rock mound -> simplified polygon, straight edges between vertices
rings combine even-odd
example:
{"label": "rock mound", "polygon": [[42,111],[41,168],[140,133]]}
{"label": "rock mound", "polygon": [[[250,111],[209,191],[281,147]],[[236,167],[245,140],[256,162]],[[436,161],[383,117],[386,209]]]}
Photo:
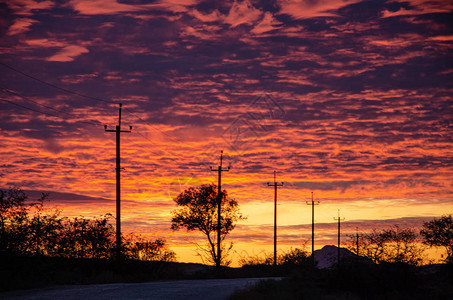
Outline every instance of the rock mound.
{"label": "rock mound", "polygon": [[[337,264],[338,258],[338,247],[331,245],[325,245],[322,249],[314,251],[313,255],[319,269],[323,269],[330,268]],[[340,260],[359,262],[360,263],[371,263],[371,261],[364,257],[358,256],[352,252],[344,248],[340,248]]]}

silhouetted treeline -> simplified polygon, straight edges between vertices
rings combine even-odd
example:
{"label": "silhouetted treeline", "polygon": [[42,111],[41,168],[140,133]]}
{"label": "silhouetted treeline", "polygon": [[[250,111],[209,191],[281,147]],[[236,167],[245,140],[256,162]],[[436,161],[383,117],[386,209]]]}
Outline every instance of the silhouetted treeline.
{"label": "silhouetted treeline", "polygon": [[[292,248],[289,250],[278,255],[277,258],[277,266],[292,266],[303,267],[313,264],[310,258],[310,254],[306,250],[304,245],[302,248]],[[274,258],[272,253],[262,253],[263,255],[246,256],[239,258],[239,263],[242,267],[261,266],[268,266],[272,267]]]}
{"label": "silhouetted treeline", "polygon": [[361,256],[367,257],[375,263],[404,263],[412,265],[418,265],[423,264],[425,247],[423,245],[442,247],[446,250],[447,255],[443,258],[445,263],[453,264],[453,215],[445,215],[424,223],[419,234],[416,229],[408,228],[401,228],[395,225],[389,228],[380,230],[375,229],[371,232],[358,235],[348,235],[349,239],[348,249]]}
{"label": "silhouetted treeline", "polygon": [[[47,197],[46,193],[35,201],[30,201],[25,192],[17,188],[13,188],[6,190],[0,190],[0,253],[15,254],[38,255],[72,258],[112,258],[115,250],[115,231],[110,222],[113,217],[109,214],[92,219],[81,217],[74,218],[60,217],[60,211],[43,208]],[[175,253],[167,248],[164,240],[160,239],[153,241],[148,241],[132,234],[130,234],[124,238],[123,251],[125,258],[133,259],[171,261],[175,261]]]}
{"label": "silhouetted treeline", "polygon": [[420,265],[423,261],[424,257],[423,256],[424,248],[415,229],[407,228],[401,228],[397,226],[393,226],[387,229],[377,230],[375,229],[369,233],[360,234],[358,240],[356,235],[349,235],[349,242],[348,249],[354,252],[357,252],[357,242],[358,242],[358,247],[359,255],[369,258],[375,263],[381,263],[385,262],[392,263],[404,263],[412,265]]}

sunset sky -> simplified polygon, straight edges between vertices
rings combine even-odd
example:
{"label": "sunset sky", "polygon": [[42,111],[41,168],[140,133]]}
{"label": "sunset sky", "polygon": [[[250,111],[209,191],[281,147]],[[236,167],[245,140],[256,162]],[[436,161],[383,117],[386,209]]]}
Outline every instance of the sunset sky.
{"label": "sunset sky", "polygon": [[107,213],[115,214],[115,134],[104,130],[104,123],[112,130],[118,121],[118,103],[123,103],[122,126],[133,131],[121,134],[122,166],[123,230],[165,239],[180,261],[199,261],[193,244],[204,240],[200,233],[172,232],[170,228],[171,211],[176,208],[172,198],[188,187],[217,181],[217,173],[209,170],[218,166],[220,150],[224,150],[224,165],[232,168],[223,174],[222,186],[238,201],[242,212],[248,219],[238,224],[228,240],[235,242],[235,258],[273,250],[273,188],[266,186],[277,170],[277,180],[286,183],[278,191],[278,241],[280,250],[311,243],[311,207],[306,204],[313,192],[320,205],[315,207],[316,248],[336,243],[336,218],[338,209],[344,219],[343,240],[357,229],[362,232],[394,225],[418,228],[424,221],[453,212],[453,55],[453,3],[448,0],[361,1],[345,0],[204,1],[200,0],[71,0],[61,1],[5,0],[0,5],[0,188],[19,186],[34,197],[43,191],[51,193],[49,207],[59,207],[64,216],[96,216]]}

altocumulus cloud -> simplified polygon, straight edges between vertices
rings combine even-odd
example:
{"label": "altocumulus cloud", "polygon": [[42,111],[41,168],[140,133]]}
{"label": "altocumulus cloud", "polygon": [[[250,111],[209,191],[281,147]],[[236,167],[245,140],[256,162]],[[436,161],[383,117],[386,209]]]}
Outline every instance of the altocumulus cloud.
{"label": "altocumulus cloud", "polygon": [[84,53],[88,53],[90,51],[86,48],[81,46],[74,45],[70,45],[72,46],[67,46],[62,49],[55,54],[45,60],[49,61],[66,62],[74,61],[74,59]]}

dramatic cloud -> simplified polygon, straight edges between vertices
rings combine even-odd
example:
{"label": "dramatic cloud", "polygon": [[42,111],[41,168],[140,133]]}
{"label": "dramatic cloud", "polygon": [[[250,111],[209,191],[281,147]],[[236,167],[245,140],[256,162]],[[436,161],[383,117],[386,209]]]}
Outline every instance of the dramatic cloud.
{"label": "dramatic cloud", "polygon": [[19,186],[27,190],[51,192],[50,204],[61,208],[65,216],[94,216],[115,212],[115,134],[103,128],[114,129],[118,122],[118,103],[122,103],[121,128],[132,132],[121,134],[123,220],[125,229],[154,237],[163,237],[184,256],[183,261],[196,260],[190,252],[192,243],[202,241],[201,234],[170,231],[171,211],[176,207],[172,199],[188,187],[217,181],[216,169],[219,163],[220,149],[224,151],[223,164],[232,168],[222,175],[222,186],[237,200],[248,219],[237,227],[230,238],[237,242],[238,250],[272,247],[273,189],[267,186],[277,170],[277,180],[286,182],[278,192],[278,216],[282,247],[299,245],[310,238],[311,212],[311,191],[320,205],[316,206],[317,246],[334,241],[336,216],[339,208],[346,219],[345,233],[359,227],[366,231],[392,223],[417,227],[424,220],[453,211],[452,92],[452,4],[448,1],[411,0],[407,1],[254,1],[110,0],[54,2],[53,1],[7,1],[0,12],[0,93],[0,156],[0,187]]}

